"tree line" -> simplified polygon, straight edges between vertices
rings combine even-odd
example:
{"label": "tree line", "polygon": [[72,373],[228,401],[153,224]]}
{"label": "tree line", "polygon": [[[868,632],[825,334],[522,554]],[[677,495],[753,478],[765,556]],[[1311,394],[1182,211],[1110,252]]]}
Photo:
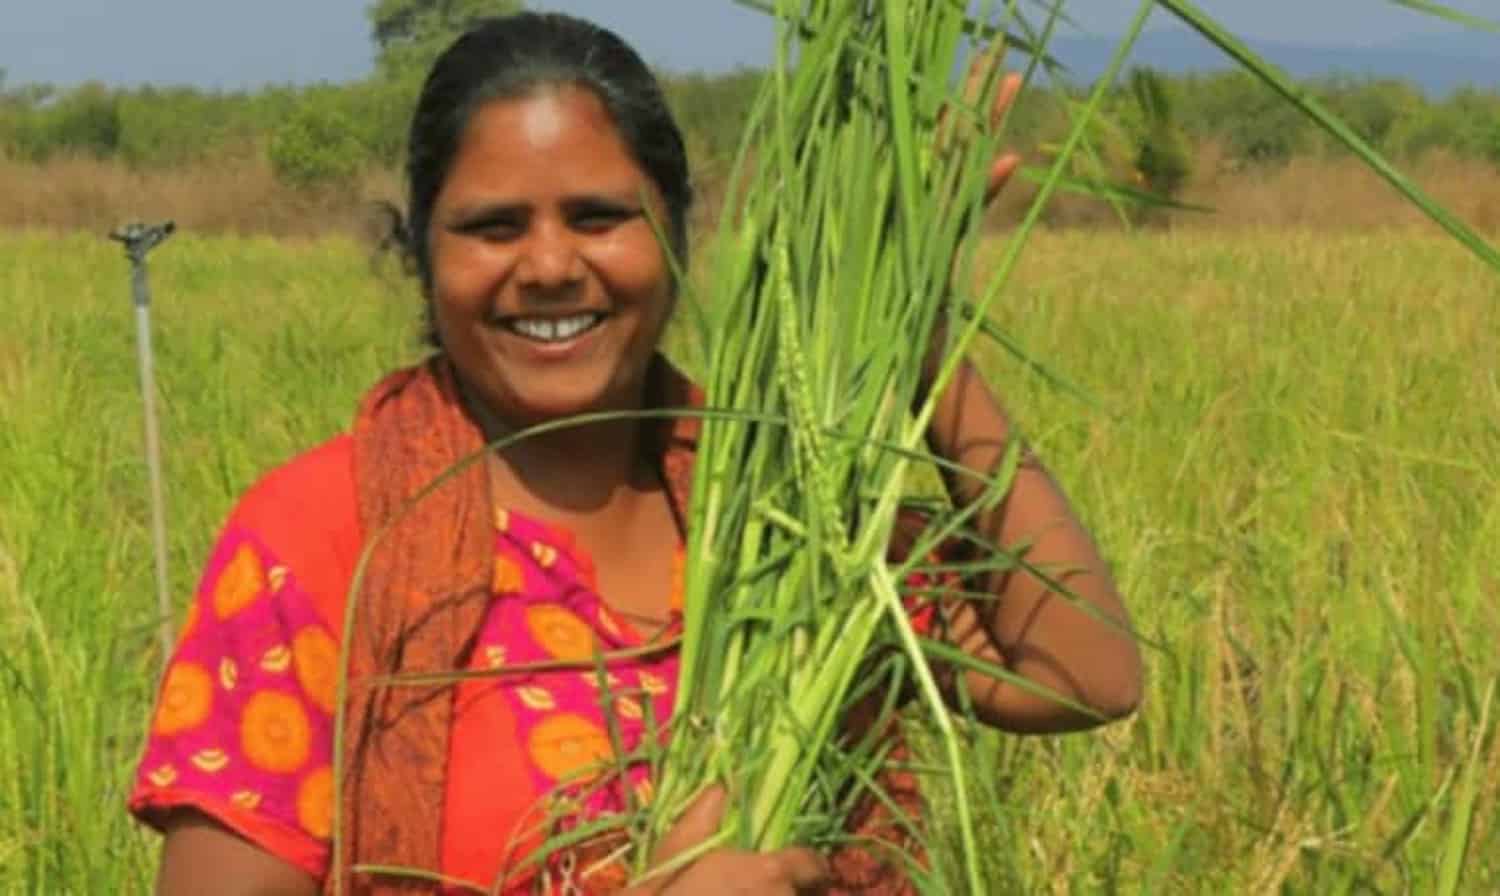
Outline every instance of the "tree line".
{"label": "tree line", "polygon": [[[170,168],[196,162],[264,158],[284,183],[309,190],[346,186],[367,169],[400,165],[408,116],[428,63],[452,35],[479,16],[520,8],[515,0],[376,0],[367,11],[378,60],[372,76],[353,83],[266,87],[252,91],[218,91],[181,87],[111,88],[96,82],[66,89],[42,85],[6,86],[0,69],[0,156],[39,163],[58,155],[86,155],[140,168]],[[1328,137],[1252,77],[1236,71],[1170,76],[1138,67],[1113,90],[1091,136],[1087,175],[1129,181],[1171,195],[1189,178],[1205,144],[1214,143],[1224,163],[1236,167],[1280,164],[1297,156],[1341,153]],[[1310,83],[1310,89],[1379,151],[1404,162],[1436,149],[1500,165],[1500,91],[1469,88],[1435,100],[1414,85],[1399,80],[1335,76]],[[689,149],[700,176],[711,178],[730,163],[763,72],[743,70],[724,74],[662,73],[665,89],[686,131]],[[1085,88],[1031,89],[1016,106],[1009,129],[1016,149],[1042,159],[1064,136]]]}

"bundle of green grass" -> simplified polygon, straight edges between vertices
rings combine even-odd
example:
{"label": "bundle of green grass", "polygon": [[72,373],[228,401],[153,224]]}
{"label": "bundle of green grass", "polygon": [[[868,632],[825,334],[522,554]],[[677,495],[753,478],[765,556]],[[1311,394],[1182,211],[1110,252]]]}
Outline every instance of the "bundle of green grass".
{"label": "bundle of green grass", "polygon": [[[651,846],[707,786],[723,785],[733,796],[716,844],[768,850],[793,843],[833,846],[846,836],[849,810],[861,797],[879,799],[877,774],[885,755],[879,738],[841,738],[841,724],[856,700],[895,710],[897,693],[914,688],[943,743],[965,859],[960,886],[936,869],[916,882],[935,891],[983,891],[957,738],[928,661],[932,647],[914,630],[899,587],[914,564],[886,559],[900,507],[926,463],[924,435],[940,388],[952,374],[982,314],[952,332],[944,323],[956,272],[964,271],[996,141],[986,124],[996,66],[965,102],[955,75],[964,56],[982,52],[966,4],[945,0],[785,0],[774,7],[781,32],[777,63],[750,121],[715,250],[715,282],[706,290],[715,321],[703,328],[708,406],[695,473],[688,552],[680,688],[637,867],[647,871]],[[977,510],[935,514],[910,556],[918,559]],[[1006,476],[996,474],[982,506],[1004,494]]]}

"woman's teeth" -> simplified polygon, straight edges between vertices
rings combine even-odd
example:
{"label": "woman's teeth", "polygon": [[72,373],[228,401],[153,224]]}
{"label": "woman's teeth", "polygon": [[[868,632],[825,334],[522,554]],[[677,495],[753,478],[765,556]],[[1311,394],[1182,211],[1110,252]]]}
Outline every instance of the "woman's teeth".
{"label": "woman's teeth", "polygon": [[593,327],[602,320],[602,315],[590,313],[564,318],[520,318],[510,321],[509,326],[515,332],[527,338],[543,342],[559,342],[568,340]]}

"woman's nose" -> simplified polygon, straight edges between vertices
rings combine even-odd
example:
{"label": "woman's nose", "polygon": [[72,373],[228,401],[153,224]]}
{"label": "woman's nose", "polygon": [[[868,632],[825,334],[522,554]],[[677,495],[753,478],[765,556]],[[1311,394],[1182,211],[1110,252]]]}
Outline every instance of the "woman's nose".
{"label": "woman's nose", "polygon": [[523,245],[517,271],[522,284],[543,288],[554,288],[568,285],[582,278],[582,262],[578,245],[566,228],[539,222]]}

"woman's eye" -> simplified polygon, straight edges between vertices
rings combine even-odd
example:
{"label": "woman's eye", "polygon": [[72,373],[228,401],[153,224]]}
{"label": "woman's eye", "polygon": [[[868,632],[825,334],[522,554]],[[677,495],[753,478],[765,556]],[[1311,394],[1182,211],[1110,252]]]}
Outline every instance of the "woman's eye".
{"label": "woman's eye", "polygon": [[580,211],[573,216],[573,226],[585,232],[601,232],[610,229],[626,220],[630,216],[628,211],[624,209],[602,208],[591,208]]}
{"label": "woman's eye", "polygon": [[473,230],[474,234],[484,239],[494,241],[507,241],[517,238],[522,233],[523,229],[519,223],[508,221],[490,221],[478,226]]}
{"label": "woman's eye", "polygon": [[507,241],[515,239],[523,233],[526,226],[524,220],[512,215],[493,215],[470,220],[460,225],[458,229],[464,235],[488,241]]}

